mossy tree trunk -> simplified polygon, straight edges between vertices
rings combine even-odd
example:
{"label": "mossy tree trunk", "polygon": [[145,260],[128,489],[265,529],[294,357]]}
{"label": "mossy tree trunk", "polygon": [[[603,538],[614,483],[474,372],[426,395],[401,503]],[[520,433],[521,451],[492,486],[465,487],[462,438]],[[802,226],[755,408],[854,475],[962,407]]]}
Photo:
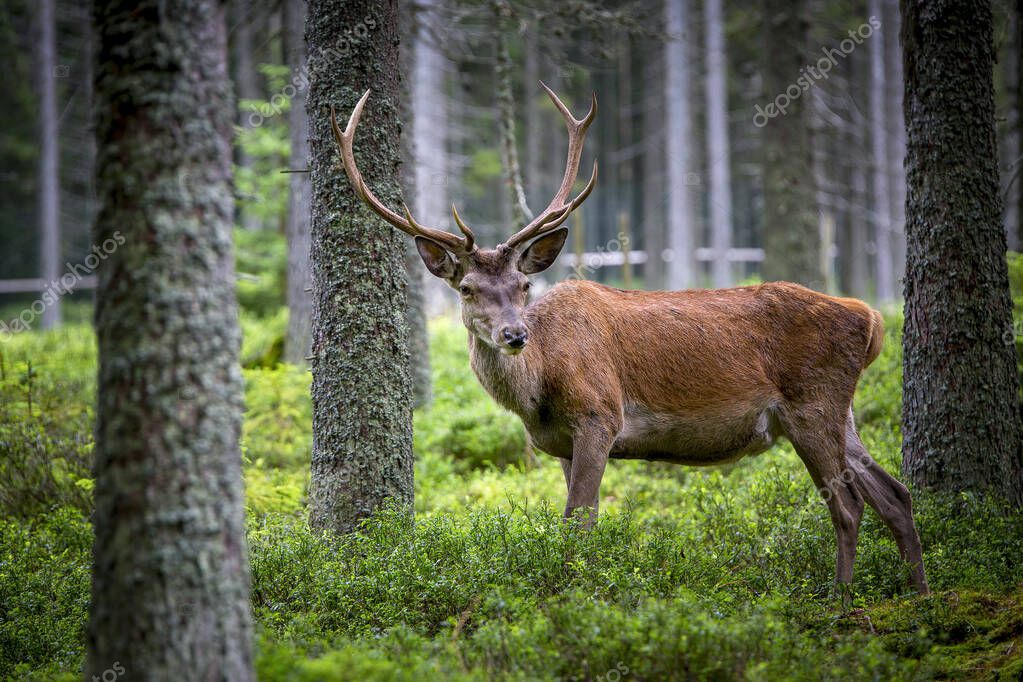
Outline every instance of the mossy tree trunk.
{"label": "mossy tree trunk", "polygon": [[377,1],[312,0],[309,5],[306,33],[309,54],[310,88],[307,103],[310,125],[310,155],[313,187],[312,250],[314,285],[312,388],[314,434],[310,492],[310,521],[313,527],[347,533],[389,499],[411,509],[412,496],[412,384],[409,367],[404,235],[379,219],[356,197],[344,173],[329,127],[330,105],[335,105],[342,125],[365,89],[373,88],[355,141],[355,154],[365,181],[386,205],[400,207],[400,106],[397,9],[395,0]]}
{"label": "mossy tree trunk", "polygon": [[102,676],[119,665],[132,680],[252,680],[251,622],[239,439],[242,409],[242,385],[238,359],[240,338],[234,290],[230,143],[232,106],[226,68],[226,38],[222,4],[213,0],[134,0],[95,4],[94,18],[98,39],[96,65],[97,188],[101,203],[93,238],[102,251],[95,319],[99,356],[95,457],[94,563],[86,677]]}
{"label": "mossy tree trunk", "polygon": [[903,473],[918,486],[947,490],[993,490],[1023,504],[1023,458],[1017,374],[998,177],[993,88],[992,12],[989,0],[904,0],[902,4],[907,134],[907,262],[905,292],[903,440]]}
{"label": "mossy tree trunk", "polygon": [[813,167],[813,152],[809,118],[812,96],[797,80],[807,63],[808,22],[806,0],[763,0],[765,53],[764,84],[764,102],[780,103],[785,110],[768,116],[762,125],[764,176],[764,279],[797,282],[822,291],[826,280],[821,267],[821,243],[817,219]]}

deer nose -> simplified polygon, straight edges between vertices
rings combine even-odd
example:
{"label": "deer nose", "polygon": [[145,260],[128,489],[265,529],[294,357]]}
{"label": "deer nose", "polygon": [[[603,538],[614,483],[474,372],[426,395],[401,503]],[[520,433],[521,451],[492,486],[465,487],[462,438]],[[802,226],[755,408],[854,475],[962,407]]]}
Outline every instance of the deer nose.
{"label": "deer nose", "polygon": [[511,327],[503,329],[502,334],[503,338],[507,345],[512,348],[517,349],[524,347],[528,339],[528,333],[525,329],[519,328],[509,328]]}

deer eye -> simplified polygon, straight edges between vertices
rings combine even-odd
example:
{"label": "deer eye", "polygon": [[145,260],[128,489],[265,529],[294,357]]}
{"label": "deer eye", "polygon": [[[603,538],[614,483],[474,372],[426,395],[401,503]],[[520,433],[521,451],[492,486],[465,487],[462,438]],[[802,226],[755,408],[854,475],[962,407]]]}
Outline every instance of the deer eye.
{"label": "deer eye", "polygon": [[527,280],[523,283],[522,287],[523,291],[524,291],[528,292],[532,286],[531,282]]}
{"label": "deer eye", "polygon": [[459,291],[462,296],[470,296],[473,292],[472,288],[467,285],[462,285],[459,287]]}

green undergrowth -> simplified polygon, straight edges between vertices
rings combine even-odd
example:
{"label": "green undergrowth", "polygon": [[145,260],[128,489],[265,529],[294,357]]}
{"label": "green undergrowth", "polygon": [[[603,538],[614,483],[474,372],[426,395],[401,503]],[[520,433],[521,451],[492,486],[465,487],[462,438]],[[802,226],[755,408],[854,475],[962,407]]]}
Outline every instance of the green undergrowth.
{"label": "green undergrowth", "polygon": [[[388,509],[346,538],[317,537],[305,523],[311,419],[308,371],[271,361],[247,363],[243,447],[258,672],[264,680],[656,680],[667,679],[834,680],[1019,679],[1023,674],[1023,516],[987,498],[915,493],[915,509],[933,596],[913,595],[891,535],[871,510],[862,523],[851,606],[844,606],[832,596],[834,540],[828,515],[800,462],[788,444],[728,467],[697,469],[638,462],[610,463],[602,489],[602,517],[594,532],[582,532],[559,519],[565,491],[559,463],[543,454],[527,455],[521,423],[487,398],[468,368],[465,333],[453,320],[436,320],[431,327],[435,403],[416,413],[416,518]],[[53,333],[20,335],[0,347],[0,508],[0,679],[79,679],[89,594],[91,418],[95,383],[95,342],[85,326],[71,326]],[[862,380],[855,407],[864,441],[875,458],[890,471],[899,472],[901,355],[898,318],[891,317],[884,351]],[[283,325],[270,308],[264,316],[246,312],[246,344],[258,358]]]}

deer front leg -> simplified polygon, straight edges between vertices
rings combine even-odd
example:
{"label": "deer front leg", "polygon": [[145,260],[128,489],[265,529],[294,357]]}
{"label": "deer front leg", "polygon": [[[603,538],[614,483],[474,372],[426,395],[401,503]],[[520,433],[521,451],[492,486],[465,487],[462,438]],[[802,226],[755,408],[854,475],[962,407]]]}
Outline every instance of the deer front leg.
{"label": "deer front leg", "polygon": [[599,489],[613,440],[612,429],[591,425],[577,432],[573,440],[573,454],[570,466],[570,475],[566,477],[568,484],[568,497],[564,515],[566,519],[572,518],[578,510],[582,510],[582,527],[591,529],[597,520],[599,501]]}

